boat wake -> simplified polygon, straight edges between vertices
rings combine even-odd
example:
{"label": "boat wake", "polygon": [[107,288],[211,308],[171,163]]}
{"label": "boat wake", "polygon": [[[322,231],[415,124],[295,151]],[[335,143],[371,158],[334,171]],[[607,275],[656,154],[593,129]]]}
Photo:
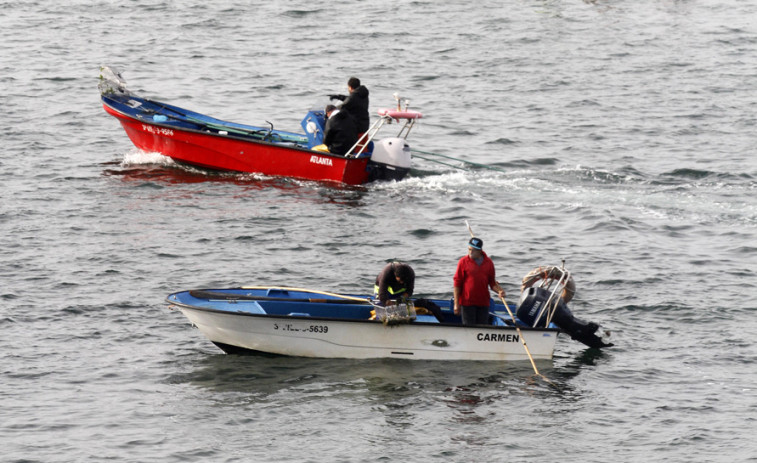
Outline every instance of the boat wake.
{"label": "boat wake", "polygon": [[281,191],[298,192],[297,197],[356,206],[362,205],[361,194],[367,190],[363,185],[327,184],[315,181],[273,176],[256,173],[217,171],[207,170],[180,163],[158,153],[142,151],[136,148],[126,153],[121,161],[113,161],[104,165],[119,167],[104,170],[104,175],[118,177],[131,181],[143,182],[147,181],[162,184],[230,183],[238,185],[246,189],[261,189],[274,188]]}
{"label": "boat wake", "polygon": [[272,177],[261,174],[252,173],[230,172],[222,172],[207,170],[174,161],[173,159],[156,152],[149,152],[140,150],[135,148],[125,154],[120,164],[120,167],[132,171],[136,168],[144,168],[147,170],[153,170],[157,168],[162,171],[166,168],[166,172],[174,172],[178,178],[185,174],[189,174],[194,177],[203,178],[207,180],[227,180],[244,182],[247,181],[271,181],[276,180],[276,177]]}
{"label": "boat wake", "polygon": [[121,163],[121,167],[127,168],[144,165],[149,166],[174,167],[179,165],[170,158],[159,153],[155,152],[146,152],[135,148],[126,153]]}
{"label": "boat wake", "polygon": [[453,171],[437,173],[412,171],[410,176],[398,182],[388,182],[371,184],[371,188],[380,191],[406,191],[429,192],[451,194],[468,194],[479,195],[491,188],[495,190],[503,188],[508,189],[514,189],[513,184],[517,179],[498,172]]}

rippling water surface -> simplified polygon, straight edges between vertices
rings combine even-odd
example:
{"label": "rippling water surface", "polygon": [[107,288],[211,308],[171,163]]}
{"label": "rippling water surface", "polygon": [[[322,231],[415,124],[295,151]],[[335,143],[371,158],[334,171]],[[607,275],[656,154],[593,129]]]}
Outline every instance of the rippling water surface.
{"label": "rippling water surface", "polygon": [[[391,2],[175,2],[137,0],[130,2],[0,2],[0,100],[5,122],[0,153],[0,395],[3,409],[0,432],[4,461],[597,461],[757,461],[752,433],[756,415],[757,202],[755,112],[757,108],[757,6],[741,0],[659,1]],[[162,301],[168,293],[182,289],[283,283],[331,291],[366,292],[385,261],[399,257],[416,267],[418,293],[449,298],[455,262],[466,250],[465,220],[469,220],[495,262],[499,278],[513,299],[521,277],[537,265],[567,263],[579,285],[572,311],[614,330],[616,347],[597,353],[562,336],[553,360],[537,365],[555,387],[535,377],[529,363],[344,361],[226,356]],[[398,91],[426,116],[409,139],[419,155],[410,179],[351,188],[249,175],[213,175],[176,166],[160,156],[135,150],[117,122],[102,110],[96,85],[100,64],[117,66],[135,92],[224,119],[297,131],[305,110],[326,104],[325,94],[345,91],[346,78],[355,74],[371,89],[371,110],[392,104]]]}

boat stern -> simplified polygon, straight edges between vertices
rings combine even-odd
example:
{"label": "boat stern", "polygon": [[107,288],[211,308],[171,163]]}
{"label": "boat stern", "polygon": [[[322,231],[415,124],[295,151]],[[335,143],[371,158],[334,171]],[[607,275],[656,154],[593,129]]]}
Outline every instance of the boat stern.
{"label": "boat stern", "polygon": [[396,137],[398,138],[387,138],[374,141],[374,148],[371,157],[371,180],[401,180],[409,173],[412,163],[412,158],[409,145],[404,138]]}

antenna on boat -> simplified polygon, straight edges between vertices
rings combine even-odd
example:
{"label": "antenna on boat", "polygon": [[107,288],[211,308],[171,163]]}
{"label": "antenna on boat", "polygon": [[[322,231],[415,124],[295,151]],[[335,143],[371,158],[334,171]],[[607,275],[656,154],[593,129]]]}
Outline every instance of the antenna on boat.
{"label": "antenna on boat", "polygon": [[[409,100],[405,98],[404,99],[400,96],[398,92],[394,92],[393,96],[397,102],[397,111],[403,111],[407,111],[409,106]],[[402,105],[403,101],[405,106],[404,110],[403,110]]]}

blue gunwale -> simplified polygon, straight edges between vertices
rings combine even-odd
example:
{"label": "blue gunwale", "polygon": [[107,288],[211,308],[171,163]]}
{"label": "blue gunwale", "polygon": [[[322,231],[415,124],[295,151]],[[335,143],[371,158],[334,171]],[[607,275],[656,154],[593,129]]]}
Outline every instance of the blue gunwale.
{"label": "blue gunwale", "polygon": [[[169,304],[209,312],[224,313],[242,316],[287,319],[322,320],[363,323],[376,323],[370,319],[373,307],[369,302],[369,296],[325,294],[313,291],[272,288],[264,289],[231,288],[229,289],[206,289],[177,292],[169,295],[166,300]],[[461,323],[460,317],[453,313],[450,300],[432,299],[441,309],[447,322],[442,325],[465,327]],[[433,316],[419,315],[414,324],[440,324]],[[502,304],[495,304],[491,305],[493,312],[508,320],[509,315]],[[504,323],[498,317],[493,317],[491,328],[515,328]],[[536,328],[539,330],[560,332],[559,328],[551,326],[547,328]],[[364,299],[365,302],[355,301],[350,298]],[[519,322],[519,326],[526,329],[530,328]],[[200,295],[209,297],[197,297],[191,293]],[[261,307],[264,311],[260,311],[256,307]]]}

